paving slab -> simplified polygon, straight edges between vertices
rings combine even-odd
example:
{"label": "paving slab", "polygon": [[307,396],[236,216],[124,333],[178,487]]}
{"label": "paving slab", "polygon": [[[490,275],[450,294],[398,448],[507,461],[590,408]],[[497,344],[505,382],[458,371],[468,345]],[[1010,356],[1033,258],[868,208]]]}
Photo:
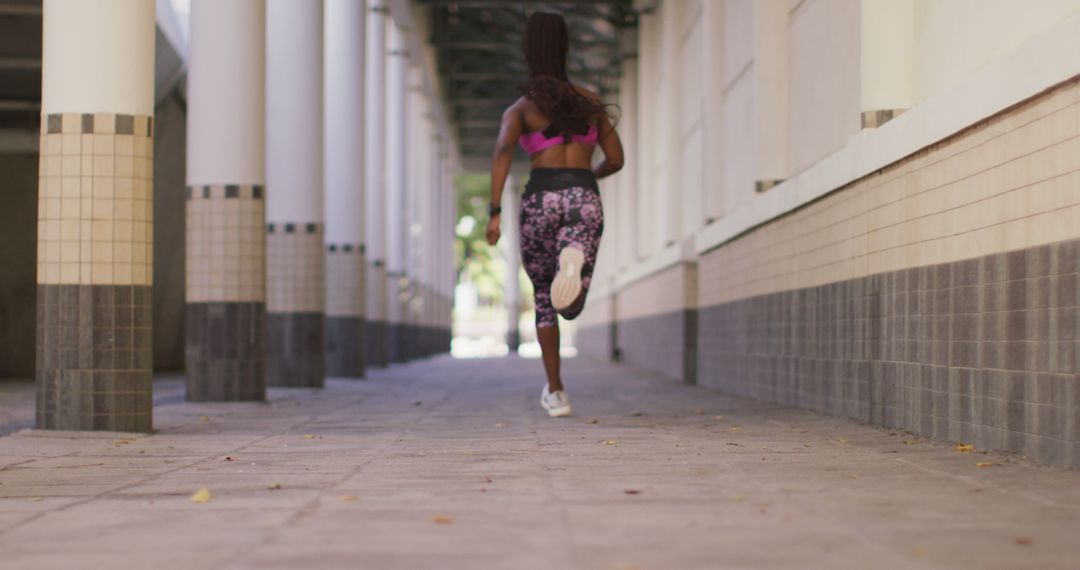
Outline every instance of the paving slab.
{"label": "paving slab", "polygon": [[[666,569],[765,568],[1075,568],[1080,551],[1080,473],[1005,455],[955,451],[949,442],[936,442],[831,417],[739,398],[669,380],[631,367],[578,358],[565,361],[565,373],[576,416],[551,420],[537,405],[543,373],[538,359],[457,360],[440,357],[371,372],[365,380],[329,379],[326,389],[272,389],[266,403],[186,403],[177,397],[178,380],[168,378],[155,406],[155,432],[150,435],[22,431],[0,438],[0,548],[4,568],[364,568]],[[25,421],[29,386],[0,390],[0,409],[15,422]],[[211,492],[204,503],[191,499],[203,487]]]}

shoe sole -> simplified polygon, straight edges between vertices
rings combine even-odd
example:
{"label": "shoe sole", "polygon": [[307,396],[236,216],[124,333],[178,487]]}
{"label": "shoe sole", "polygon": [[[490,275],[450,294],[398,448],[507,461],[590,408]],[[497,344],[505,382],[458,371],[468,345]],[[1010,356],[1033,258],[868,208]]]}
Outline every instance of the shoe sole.
{"label": "shoe sole", "polygon": [[563,417],[571,415],[571,406],[567,406],[564,408],[555,408],[553,409],[545,407],[550,417]]}
{"label": "shoe sole", "polygon": [[551,286],[551,302],[556,311],[560,311],[568,307],[576,301],[582,289],[581,279],[580,275],[585,256],[581,250],[575,248],[567,247],[560,252],[559,259],[559,271]]}

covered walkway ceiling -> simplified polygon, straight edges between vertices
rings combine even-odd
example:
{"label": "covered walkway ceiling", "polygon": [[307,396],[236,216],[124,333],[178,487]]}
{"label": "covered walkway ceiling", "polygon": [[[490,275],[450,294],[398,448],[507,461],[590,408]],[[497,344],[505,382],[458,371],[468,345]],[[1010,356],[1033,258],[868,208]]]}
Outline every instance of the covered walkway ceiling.
{"label": "covered walkway ceiling", "polygon": [[466,158],[489,156],[497,135],[502,111],[518,97],[517,86],[528,75],[522,54],[522,37],[528,15],[535,11],[550,11],[562,14],[567,20],[571,37],[569,72],[571,80],[597,90],[607,98],[617,92],[621,58],[633,55],[620,51],[620,35],[622,30],[636,25],[637,17],[630,0],[569,0],[549,2],[528,2],[505,0],[419,0],[420,4],[430,10],[431,42],[436,51],[442,91],[446,98],[451,120],[456,127],[462,156]]}

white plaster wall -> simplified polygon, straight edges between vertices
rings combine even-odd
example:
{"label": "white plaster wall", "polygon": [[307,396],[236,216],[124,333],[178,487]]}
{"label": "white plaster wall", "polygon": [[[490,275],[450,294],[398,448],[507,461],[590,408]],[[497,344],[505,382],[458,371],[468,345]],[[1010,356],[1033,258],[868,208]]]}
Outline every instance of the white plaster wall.
{"label": "white plaster wall", "polygon": [[677,119],[678,131],[678,153],[679,183],[682,209],[679,227],[675,228],[675,237],[682,238],[693,235],[704,223],[706,214],[703,169],[704,145],[704,62],[704,38],[701,0],[683,0],[681,10],[677,15],[679,21],[678,78],[676,95],[678,99]]}
{"label": "white plaster wall", "polygon": [[852,0],[803,0],[789,14],[789,166],[792,174],[799,173],[847,144],[851,136],[861,130],[859,57],[860,35],[860,4]]}
{"label": "white plaster wall", "polygon": [[756,77],[754,66],[753,49],[754,11],[753,0],[724,0],[722,19],[722,63],[723,91],[718,94],[710,94],[710,106],[715,105],[721,117],[722,131],[720,145],[723,150],[721,156],[709,158],[721,162],[720,176],[722,180],[724,212],[730,212],[754,197],[756,131],[755,124],[756,108],[754,104]]}
{"label": "white plaster wall", "polygon": [[1080,0],[1038,0],[1023,2],[1014,0],[915,0],[916,51],[915,66],[917,99],[920,101],[954,87],[991,62],[1009,54],[1031,39],[1071,16],[1080,13]]}

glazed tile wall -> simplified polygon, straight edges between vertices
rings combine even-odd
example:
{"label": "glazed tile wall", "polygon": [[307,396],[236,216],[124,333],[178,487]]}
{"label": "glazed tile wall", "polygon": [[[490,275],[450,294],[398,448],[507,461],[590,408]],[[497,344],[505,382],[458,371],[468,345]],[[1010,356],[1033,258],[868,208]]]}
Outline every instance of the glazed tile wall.
{"label": "glazed tile wall", "polygon": [[322,223],[272,223],[267,225],[267,311],[271,313],[322,313],[325,309],[325,260]]}
{"label": "glazed tile wall", "polygon": [[264,229],[265,211],[264,188],[260,185],[219,185],[187,187],[187,225],[186,292],[187,302],[266,302],[266,233]]}
{"label": "glazed tile wall", "polygon": [[912,267],[933,265],[1052,243],[1080,237],[1076,220],[1080,215],[1080,115],[1080,81],[1074,79],[1034,99],[989,119],[883,170],[701,256],[702,307],[768,293],[808,287]]}
{"label": "glazed tile wall", "polygon": [[88,114],[64,113],[43,115],[40,145],[39,180],[37,282],[52,284],[147,285],[152,284],[152,239],[153,117],[106,113]]}
{"label": "glazed tile wall", "polygon": [[1077,385],[1078,318],[1077,275],[1080,203],[1080,82],[1072,80],[700,256],[699,382],[743,395],[902,428],[931,437],[972,442],[979,448],[1015,451],[1044,462],[1080,466],[1080,389]]}

